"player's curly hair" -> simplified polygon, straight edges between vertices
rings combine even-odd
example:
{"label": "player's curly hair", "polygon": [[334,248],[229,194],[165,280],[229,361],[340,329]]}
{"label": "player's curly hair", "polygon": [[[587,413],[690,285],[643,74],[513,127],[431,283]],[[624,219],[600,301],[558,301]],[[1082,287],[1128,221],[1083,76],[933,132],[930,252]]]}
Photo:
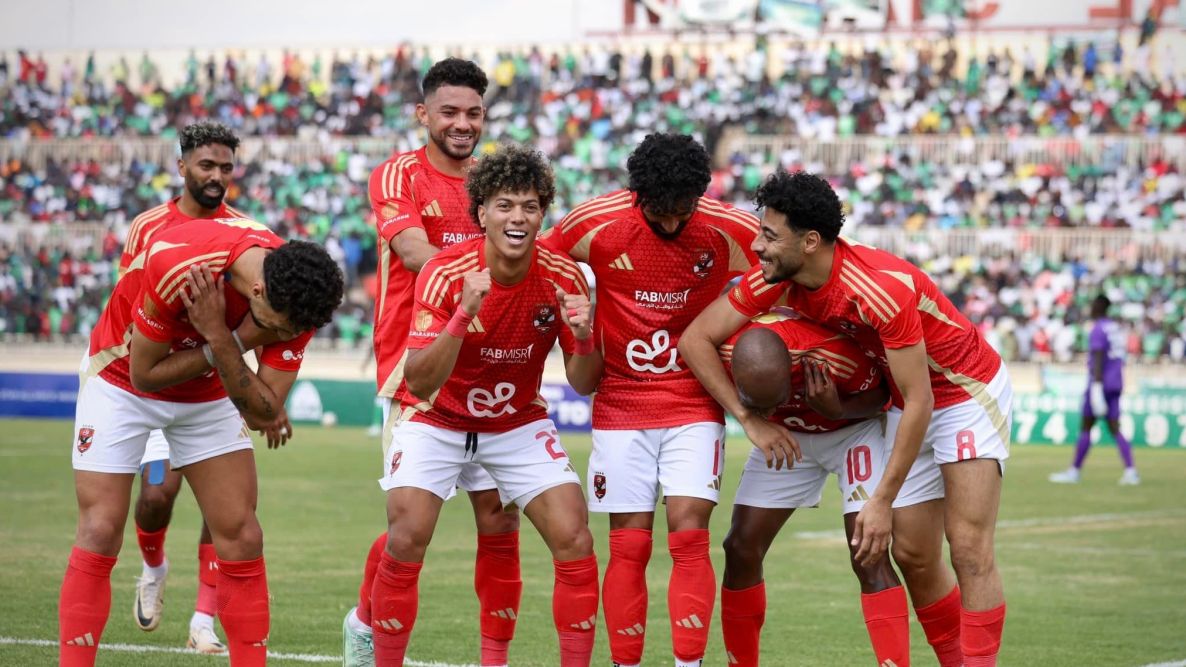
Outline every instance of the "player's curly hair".
{"label": "player's curly hair", "polygon": [[426,73],[422,82],[422,94],[426,97],[442,86],[452,86],[467,87],[476,91],[480,96],[484,96],[487,88],[488,82],[487,76],[479,66],[471,61],[453,57],[449,57],[435,63]]}
{"label": "player's curly hair", "polygon": [[241,140],[229,128],[220,123],[212,121],[200,121],[188,125],[182,129],[179,140],[180,148],[182,155],[187,155],[194,150],[202,146],[214,144],[224,145],[233,152],[237,150]]}
{"label": "player's curly hair", "polygon": [[758,208],[768,207],[786,216],[790,229],[800,233],[812,230],[817,231],[824,240],[830,243],[836,240],[845,221],[840,200],[828,182],[819,176],[801,171],[790,174],[780,169],[765,180],[758,189],[754,200]]}
{"label": "player's curly hair", "polygon": [[466,180],[466,190],[470,200],[469,212],[475,223],[479,222],[478,209],[491,197],[500,192],[523,193],[534,189],[538,195],[542,211],[546,210],[555,197],[555,184],[553,171],[547,159],[539,152],[518,144],[503,144],[493,153],[484,157],[470,170]]}
{"label": "player's curly hair", "polygon": [[279,313],[284,314],[295,329],[302,332],[320,328],[331,321],[333,313],[342,301],[344,288],[343,276],[339,268],[322,246],[311,242],[292,240],[268,254],[264,260],[263,272],[267,299],[270,306]]}
{"label": "player's curly hair", "polygon": [[647,136],[628,158],[627,169],[629,178],[628,189],[636,194],[638,207],[650,207],[655,213],[666,215],[680,212],[680,208],[704,194],[711,180],[710,158],[705,148],[691,136],[671,133],[655,133]]}

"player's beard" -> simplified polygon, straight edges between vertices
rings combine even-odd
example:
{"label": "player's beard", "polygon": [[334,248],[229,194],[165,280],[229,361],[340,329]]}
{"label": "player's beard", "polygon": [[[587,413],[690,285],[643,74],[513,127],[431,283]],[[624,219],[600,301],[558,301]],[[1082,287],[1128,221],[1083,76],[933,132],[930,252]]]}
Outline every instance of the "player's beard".
{"label": "player's beard", "polygon": [[775,284],[791,280],[801,269],[803,264],[802,259],[780,260],[774,257],[770,266],[772,272],[768,277],[763,271],[763,279],[768,284]]}
{"label": "player's beard", "polygon": [[450,145],[447,132],[443,132],[439,134],[430,134],[430,138],[440,151],[453,160],[461,161],[471,158],[481,134],[475,133],[471,134],[472,139],[469,151],[459,150]]}
{"label": "player's beard", "polygon": [[660,225],[646,219],[647,224],[654,234],[665,240],[676,240],[688,224],[689,220],[682,221],[675,230],[668,232]]}
{"label": "player's beard", "polygon": [[[216,209],[222,204],[226,191],[223,186],[215,184],[209,184],[203,185],[194,180],[186,177],[186,187],[192,197],[203,209],[212,210]],[[216,187],[220,190],[216,196],[207,193],[205,188],[211,186]]]}

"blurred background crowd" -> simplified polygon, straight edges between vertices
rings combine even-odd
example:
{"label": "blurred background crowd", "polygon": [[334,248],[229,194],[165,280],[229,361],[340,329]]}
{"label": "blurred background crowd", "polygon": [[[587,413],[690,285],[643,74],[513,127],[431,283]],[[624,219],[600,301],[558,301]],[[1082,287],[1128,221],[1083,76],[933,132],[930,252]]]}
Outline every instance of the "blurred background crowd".
{"label": "blurred background crowd", "polygon": [[[548,221],[553,223],[581,200],[621,187],[626,155],[651,131],[678,131],[697,135],[717,159],[710,195],[749,208],[757,184],[777,166],[827,174],[847,207],[846,234],[894,234],[905,254],[927,269],[1009,360],[1066,360],[1084,348],[1087,303],[1102,289],[1117,303],[1129,332],[1129,352],[1146,360],[1180,362],[1186,349],[1186,268],[1182,253],[1125,245],[1090,253],[1062,243],[1056,251],[1015,246],[998,258],[936,242],[949,232],[985,230],[1016,235],[1060,230],[1081,235],[1126,228],[1134,233],[1186,236],[1186,185],[1182,177],[1186,131],[1186,64],[1151,40],[1126,52],[1119,42],[1049,41],[1044,51],[1029,46],[967,49],[956,39],[894,48],[860,38],[770,49],[764,38],[749,38],[729,48],[668,48],[591,43],[552,51],[539,47],[472,55],[491,77],[483,151],[502,139],[534,144],[551,157],[560,188]],[[350,296],[325,335],[343,347],[367,347],[377,244],[365,189],[370,170],[392,152],[423,143],[413,114],[422,73],[435,59],[426,48],[404,45],[383,54],[307,56],[285,52],[278,61],[242,54],[190,55],[182,63],[158,63],[150,52],[100,69],[93,58],[50,66],[39,54],[0,52],[0,135],[12,146],[53,146],[55,140],[83,137],[173,143],[177,128],[204,118],[218,119],[246,138],[262,137],[263,149],[241,156],[227,202],[287,236],[323,241],[348,277]],[[126,226],[134,216],[178,194],[181,185],[170,151],[106,161],[66,148],[33,159],[28,151],[9,150],[0,165],[0,336],[67,337],[88,334],[111,287]],[[1009,141],[1095,142],[1105,149],[1071,157],[1008,151]],[[856,149],[822,157],[815,145],[853,145]],[[1150,141],[1134,154],[1120,142]],[[782,141],[755,144],[747,138],[778,136]],[[973,150],[996,141],[1003,150]]]}

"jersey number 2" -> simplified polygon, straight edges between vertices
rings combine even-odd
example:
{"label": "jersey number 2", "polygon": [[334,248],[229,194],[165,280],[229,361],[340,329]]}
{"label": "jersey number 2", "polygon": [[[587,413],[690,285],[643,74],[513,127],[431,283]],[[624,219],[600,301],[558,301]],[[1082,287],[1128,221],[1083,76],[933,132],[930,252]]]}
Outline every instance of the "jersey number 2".
{"label": "jersey number 2", "polygon": [[556,431],[541,431],[536,434],[535,439],[544,441],[544,447],[553,460],[566,458],[566,454],[559,445],[558,437]]}

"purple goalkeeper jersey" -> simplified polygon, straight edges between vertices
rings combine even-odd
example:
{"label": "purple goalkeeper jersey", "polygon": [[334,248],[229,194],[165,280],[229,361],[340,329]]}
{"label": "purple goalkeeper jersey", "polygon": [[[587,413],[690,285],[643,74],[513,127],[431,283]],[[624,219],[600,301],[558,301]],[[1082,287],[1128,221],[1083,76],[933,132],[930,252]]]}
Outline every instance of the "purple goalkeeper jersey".
{"label": "purple goalkeeper jersey", "polygon": [[1102,318],[1095,321],[1089,337],[1089,351],[1088,372],[1092,372],[1091,359],[1098,350],[1104,352],[1103,383],[1104,391],[1108,393],[1118,393],[1122,391],[1123,385],[1123,367],[1125,355],[1125,334],[1119,323],[1107,318]]}

